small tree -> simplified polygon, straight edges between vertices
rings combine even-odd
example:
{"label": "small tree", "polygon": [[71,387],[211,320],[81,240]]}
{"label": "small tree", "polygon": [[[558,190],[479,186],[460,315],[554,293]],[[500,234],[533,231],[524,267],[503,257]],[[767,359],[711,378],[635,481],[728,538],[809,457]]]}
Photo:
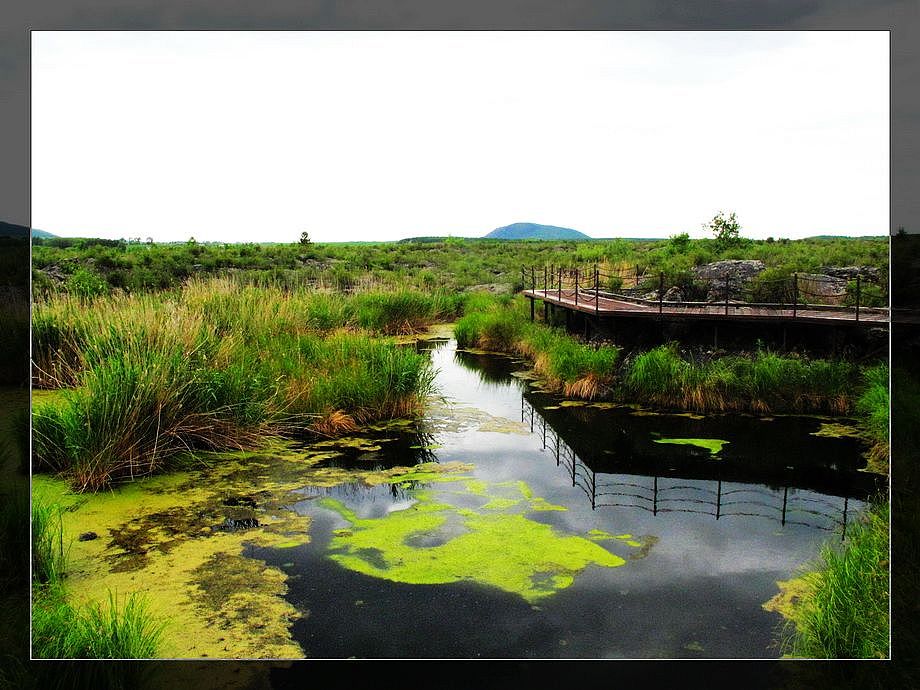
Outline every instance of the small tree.
{"label": "small tree", "polygon": [[721,211],[703,228],[707,228],[714,234],[718,245],[722,248],[736,246],[741,244],[741,240],[740,231],[741,227],[736,218],[736,214],[733,211],[727,219]]}
{"label": "small tree", "polygon": [[299,242],[302,246],[307,246],[311,244],[311,240],[308,232],[304,230],[301,234]]}

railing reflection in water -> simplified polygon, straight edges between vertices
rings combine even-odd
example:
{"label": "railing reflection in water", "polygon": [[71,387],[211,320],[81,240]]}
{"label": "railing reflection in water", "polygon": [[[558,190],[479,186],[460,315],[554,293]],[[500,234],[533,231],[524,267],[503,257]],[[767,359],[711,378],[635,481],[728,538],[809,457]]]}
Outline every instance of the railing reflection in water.
{"label": "railing reflection in water", "polygon": [[594,471],[522,396],[521,422],[526,423],[529,419],[531,433],[541,433],[543,451],[550,450],[557,466],[568,474],[574,487],[581,488],[593,510],[600,508],[633,508],[653,513],[686,513],[712,516],[716,520],[733,517],[750,517],[776,521],[782,526],[793,525],[833,532],[840,529],[841,539],[845,539],[850,505],[848,496],[836,497],[784,485],[780,488],[771,488],[764,485],[724,481],[720,479],[690,479],[658,475],[620,474]]}

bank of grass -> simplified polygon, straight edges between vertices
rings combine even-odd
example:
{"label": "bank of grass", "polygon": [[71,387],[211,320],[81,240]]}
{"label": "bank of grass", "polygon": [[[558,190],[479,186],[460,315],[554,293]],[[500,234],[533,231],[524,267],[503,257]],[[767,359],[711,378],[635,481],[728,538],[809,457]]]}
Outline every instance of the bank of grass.
{"label": "bank of grass", "polygon": [[848,362],[806,358],[760,351],[747,355],[729,355],[696,361],[685,359],[674,342],[623,358],[620,348],[581,343],[561,330],[530,322],[520,303],[504,306],[482,305],[459,320],[454,331],[459,345],[512,353],[527,358],[550,389],[575,398],[591,399],[605,395],[613,399],[665,408],[704,412],[741,411],[755,413],[822,413],[842,415],[851,413],[864,386],[860,366]]}
{"label": "bank of grass", "polygon": [[458,347],[465,348],[473,347],[487,350],[513,353],[533,361],[535,372],[542,377],[549,389],[563,392],[566,396],[590,399],[603,395],[612,382],[620,350],[614,347],[595,347],[580,343],[560,331],[527,321],[517,305],[479,305],[479,310],[471,310],[456,323],[455,331]]}
{"label": "bank of grass", "polygon": [[36,469],[65,474],[78,490],[97,490],[114,481],[154,473],[176,454],[185,450],[250,448],[273,435],[295,433],[308,429],[329,435],[353,430],[360,423],[415,413],[434,385],[429,358],[375,335],[408,332],[437,319],[450,319],[462,306],[462,298],[408,293],[358,295],[336,304],[328,295],[240,285],[228,280],[197,281],[176,292],[134,296],[120,295],[80,302],[68,295],[35,305],[33,338],[41,383],[50,386],[65,382],[73,386],[54,401],[37,405],[33,411],[33,458]]}
{"label": "bank of grass", "polygon": [[67,561],[60,507],[36,495],[33,499],[31,511],[32,553],[32,653],[38,658],[129,659],[155,657],[164,624],[151,618],[142,595],[134,594],[125,597],[121,605],[116,596],[110,592],[108,606],[93,603],[82,607],[73,606],[67,599],[65,582]]}
{"label": "bank of grass", "polygon": [[856,523],[849,526],[844,544],[834,541],[823,546],[815,569],[805,576],[807,584],[805,594],[793,608],[783,634],[783,652],[785,656],[800,658],[887,658],[889,654],[889,503],[885,501],[874,504]]}
{"label": "bank of grass", "polygon": [[856,409],[861,419],[865,435],[871,446],[867,454],[868,465],[871,470],[887,474],[889,465],[889,424],[890,404],[889,367],[885,364],[879,364],[868,368],[863,373],[863,390],[856,402]]}

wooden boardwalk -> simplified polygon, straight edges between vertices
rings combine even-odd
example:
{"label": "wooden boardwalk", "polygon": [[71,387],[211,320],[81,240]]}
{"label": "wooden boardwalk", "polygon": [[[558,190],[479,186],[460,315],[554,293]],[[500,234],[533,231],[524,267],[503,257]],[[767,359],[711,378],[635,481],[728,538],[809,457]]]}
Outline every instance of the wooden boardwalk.
{"label": "wooden boardwalk", "polygon": [[717,321],[777,323],[803,323],[833,325],[846,325],[887,328],[890,320],[889,309],[822,306],[816,305],[762,305],[728,301],[723,303],[675,302],[634,298],[588,289],[538,289],[525,289],[522,294],[533,302],[539,300],[563,309],[601,316],[619,316]]}

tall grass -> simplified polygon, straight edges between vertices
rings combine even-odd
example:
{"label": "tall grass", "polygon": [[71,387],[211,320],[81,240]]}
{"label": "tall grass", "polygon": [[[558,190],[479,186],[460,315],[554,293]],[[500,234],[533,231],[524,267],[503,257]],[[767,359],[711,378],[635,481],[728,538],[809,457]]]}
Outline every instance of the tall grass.
{"label": "tall grass", "polygon": [[885,502],[874,506],[849,528],[845,545],[827,544],[822,548],[817,570],[810,575],[810,590],[796,608],[784,634],[784,652],[787,656],[817,658],[887,658],[889,654],[889,504]]}
{"label": "tall grass", "polygon": [[60,506],[36,497],[32,501],[31,514],[32,552],[32,580],[36,585],[54,587],[62,583],[66,567],[66,555],[63,539],[63,525]]}
{"label": "tall grass", "polygon": [[406,293],[362,296],[339,306],[324,295],[239,285],[228,280],[191,283],[173,294],[104,297],[77,307],[70,296],[36,306],[36,350],[47,353],[44,365],[53,372],[65,372],[46,381],[74,383],[58,402],[40,405],[33,411],[33,454],[35,467],[68,474],[77,489],[97,490],[113,481],[153,473],[178,452],[195,448],[224,449],[252,447],[271,434],[295,432],[309,427],[327,434],[360,421],[397,416],[417,410],[420,401],[431,389],[433,377],[428,357],[388,341],[371,338],[356,325],[362,319],[371,333],[398,332],[461,308],[462,300]]}
{"label": "tall grass", "polygon": [[460,348],[476,347],[489,350],[513,353],[527,358],[534,363],[534,370],[544,378],[548,387],[572,397],[592,399],[603,393],[612,381],[619,356],[619,349],[611,347],[596,348],[576,341],[560,331],[527,321],[522,311],[514,305],[494,302],[476,304],[479,310],[468,313],[457,322],[454,333]]}
{"label": "tall grass", "polygon": [[868,453],[869,466],[887,473],[889,458],[889,420],[890,408],[889,367],[883,363],[864,370],[863,376],[864,389],[856,402],[856,409],[862,420],[862,425],[866,435],[872,445]]}
{"label": "tall grass", "polygon": [[634,401],[666,407],[698,411],[797,412],[824,412],[832,414],[845,414],[852,411],[860,370],[852,363],[816,359],[811,360],[759,350],[750,356],[734,355],[697,362],[683,360],[675,344],[671,343],[637,355],[624,365],[622,393]]}
{"label": "tall grass", "polygon": [[144,597],[136,593],[126,596],[120,606],[117,597],[110,592],[107,606],[95,602],[78,608],[68,603],[62,588],[52,588],[33,600],[32,619],[32,650],[35,657],[42,658],[122,659],[155,658],[165,624],[151,617]]}
{"label": "tall grass", "polygon": [[517,354],[533,362],[535,371],[545,379],[548,387],[572,397],[591,399],[600,395],[661,407],[705,412],[722,411],[741,411],[757,413],[782,412],[845,414],[853,412],[860,387],[860,367],[848,362],[787,356],[767,351],[758,351],[749,355],[732,355],[696,361],[682,358],[676,343],[670,343],[623,359],[620,348],[581,343],[563,331],[530,321],[519,305],[498,305],[493,302],[481,305],[456,322],[455,336],[460,347],[475,347]]}

